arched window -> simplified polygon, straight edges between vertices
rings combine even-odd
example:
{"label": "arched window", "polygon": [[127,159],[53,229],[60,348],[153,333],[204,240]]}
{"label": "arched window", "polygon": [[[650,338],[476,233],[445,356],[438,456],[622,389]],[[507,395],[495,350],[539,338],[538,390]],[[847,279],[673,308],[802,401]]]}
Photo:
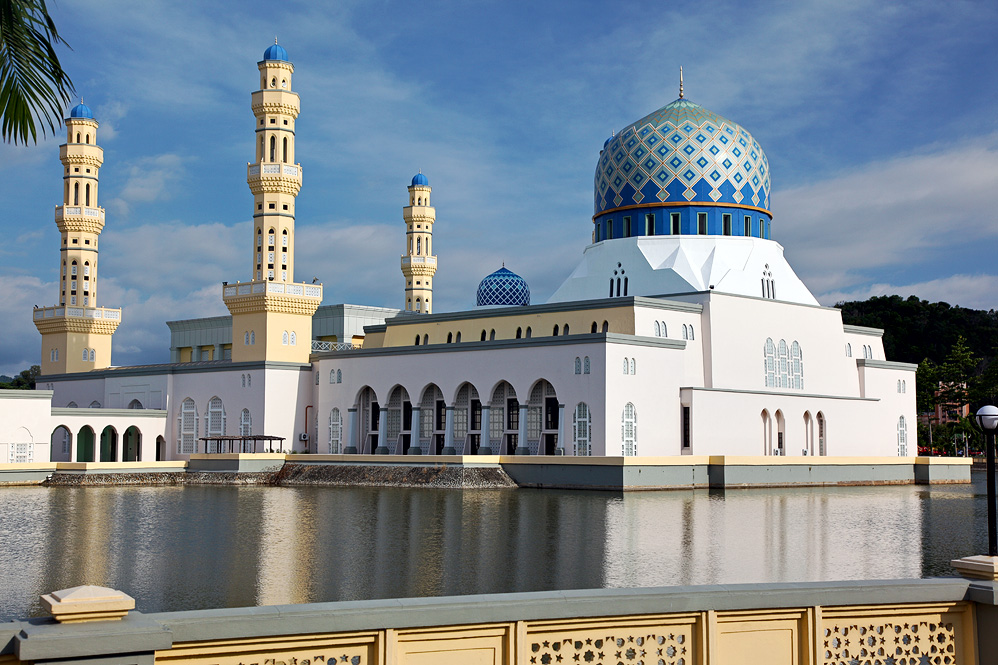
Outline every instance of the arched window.
{"label": "arched window", "polygon": [[89,352],[89,361],[91,362],[95,362],[95,349],[90,349]]}
{"label": "arched window", "polygon": [[908,456],[907,447],[907,433],[906,422],[903,415],[899,418],[897,427],[898,447],[898,454],[900,457],[904,457]]}
{"label": "arched window", "polygon": [[245,388],[246,386],[246,376],[247,375],[243,374],[241,376],[241,384],[242,388]]}
{"label": "arched window", "polygon": [[627,375],[629,372],[629,363],[627,358],[625,357],[623,360],[623,374]]}
{"label": "arched window", "polygon": [[90,143],[90,137],[88,133],[86,134],[85,135],[85,143],[88,144]]}
{"label": "arched window", "polygon": [[682,330],[682,336],[683,340],[688,340],[689,338],[689,329],[687,325],[683,323]]}
{"label": "arched window", "polygon": [[90,185],[89,183],[85,185],[85,206],[90,206]]}
{"label": "arched window", "polygon": [[487,333],[485,329],[483,329],[481,333],[480,340],[481,341],[486,341],[487,337]]}
{"label": "arched window", "polygon": [[285,136],[283,139],[283,152],[282,157],[283,157],[282,161],[287,164],[288,160],[288,140]]}
{"label": "arched window", "polygon": [[591,373],[591,368],[590,357],[586,356],[585,358],[584,356],[584,368],[583,373],[587,375]]}
{"label": "arched window", "polygon": [[764,381],[766,387],[777,387],[776,378],[776,348],[772,338],[767,338],[764,347]]}
{"label": "arched window", "polygon": [[[329,384],[333,384],[335,383],[336,371],[335,369],[331,369],[329,375]],[[417,336],[417,340],[418,342],[418,338]]]}
{"label": "arched window", "polygon": [[79,182],[74,183],[74,188],[73,205],[79,205]]}
{"label": "arched window", "polygon": [[531,338],[532,336],[532,330],[530,326],[528,326],[526,330],[525,338]]}
{"label": "arched window", "polygon": [[636,372],[636,359],[632,358],[630,360],[630,374],[635,376]]}
{"label": "arched window", "polygon": [[67,404],[67,408],[78,408],[77,402],[76,404],[75,401],[71,401],[71,402]]}
{"label": "arched window", "polygon": [[282,338],[282,345],[288,345],[289,343],[289,335],[288,331],[283,331]]}
{"label": "arched window", "polygon": [[178,426],[177,453],[187,455],[194,454],[198,430],[198,421],[196,405],[193,399],[187,398],[182,402],[178,420]]}
{"label": "arched window", "polygon": [[574,372],[577,375],[581,375],[582,371],[582,362],[580,357],[575,357]]}
{"label": "arched window", "polygon": [[654,325],[654,334],[657,338],[661,336],[661,326],[659,322],[655,320]]}
{"label": "arched window", "polygon": [[596,333],[598,332],[598,326],[597,322],[593,321],[591,328],[591,333],[595,334]]}
{"label": "arched window", "polygon": [[573,431],[574,455],[579,456],[591,456],[591,442],[592,438],[591,431],[591,414],[588,406],[585,402],[580,402],[575,409],[573,416]]}
{"label": "arched window", "polygon": [[264,138],[261,134],[259,142],[259,148],[258,161],[263,161],[265,154],[264,150],[265,150]]}
{"label": "arched window", "polygon": [[636,410],[633,403],[629,402],[624,407],[622,418],[622,456],[633,456],[637,455],[637,425]]}
{"label": "arched window", "polygon": [[562,334],[567,336],[568,334],[569,336],[569,323],[568,325],[567,323],[563,325],[563,329]]}
{"label": "arched window", "polygon": [[901,379],[897,380],[897,384],[896,389],[898,394],[902,393],[901,392]]}
{"label": "arched window", "polygon": [[799,344],[796,340],[791,343],[791,383],[790,387],[796,390],[803,390],[803,371],[802,352]]}
{"label": "arched window", "polygon": [[689,326],[689,340],[695,340],[694,327],[691,323]]}
{"label": "arched window", "polygon": [[77,131],[76,138],[76,143],[80,143],[81,141],[81,134],[78,132]]}
{"label": "arched window", "polygon": [[315,382],[314,380],[315,385],[319,385],[320,381],[320,375],[318,371],[316,372],[315,373]]}
{"label": "arched window", "polygon": [[455,340],[456,343],[460,343],[462,340],[462,334],[459,330],[459,332],[457,332]]}
{"label": "arched window", "polygon": [[95,400],[90,403],[89,408],[101,408],[101,403]]}
{"label": "arched window", "polygon": [[250,339],[249,332],[247,331],[248,332],[244,332],[244,345],[249,345]]}
{"label": "arched window", "polygon": [[608,333],[609,331],[609,326],[608,321],[604,321],[602,325],[602,332],[604,333]]}
{"label": "arched window", "polygon": [[790,368],[789,349],[785,341],[781,338],[777,348],[777,387],[786,388],[790,387],[790,383],[789,379],[790,373]]}
{"label": "arched window", "polygon": [[489,336],[489,340],[491,341],[495,340],[496,333],[495,329],[491,329],[490,332]]}
{"label": "arched window", "polygon": [[329,420],[329,454],[339,454],[341,449],[342,429],[342,420],[339,408],[333,408],[330,413]]}
{"label": "arched window", "polygon": [[137,399],[132,399],[127,406],[127,409],[143,409],[142,403]]}
{"label": "arched window", "polygon": [[448,331],[447,338],[447,342],[448,344],[453,342],[453,333],[449,332]]}
{"label": "arched window", "polygon": [[290,345],[295,346],[296,344],[296,332],[291,330],[290,335]]}
{"label": "arched window", "polygon": [[416,254],[419,255],[421,254],[421,238],[417,237],[416,242]]}
{"label": "arched window", "polygon": [[87,361],[89,356],[89,350],[85,348],[82,351],[82,361]]}
{"label": "arched window", "polygon": [[271,135],[270,140],[270,145],[269,162],[276,162],[276,137]]}
{"label": "arched window", "polygon": [[846,343],[845,350],[845,351],[847,357],[852,357],[852,350],[851,343]]}
{"label": "arched window", "polygon": [[337,384],[342,383],[342,370],[338,369],[337,372]]}
{"label": "arched window", "polygon": [[255,345],[255,331],[250,331],[250,345]]}
{"label": "arched window", "polygon": [[416,306],[415,311],[420,312],[421,310],[421,299],[417,297],[416,300]]}
{"label": "arched window", "polygon": [[[901,386],[901,393],[904,394],[906,393],[906,381],[902,379]],[[58,349],[56,349],[56,359],[58,359]]]}
{"label": "arched window", "polygon": [[240,436],[252,436],[252,418],[249,409],[242,409],[240,416]]}
{"label": "arched window", "polygon": [[423,345],[427,345],[428,343],[428,334],[424,334],[423,339]]}
{"label": "arched window", "polygon": [[206,436],[223,436],[226,432],[226,424],[224,406],[222,400],[216,396],[210,399],[208,405],[206,427]]}
{"label": "arched window", "polygon": [[252,375],[248,374],[246,375],[247,383],[246,381],[248,389],[250,386],[251,388],[251,376]]}
{"label": "arched window", "polygon": [[522,338],[522,329],[518,327],[516,331],[516,333],[515,338],[518,339]]}
{"label": "arched window", "polygon": [[553,336],[558,336],[559,334],[559,327],[556,323],[553,327]]}

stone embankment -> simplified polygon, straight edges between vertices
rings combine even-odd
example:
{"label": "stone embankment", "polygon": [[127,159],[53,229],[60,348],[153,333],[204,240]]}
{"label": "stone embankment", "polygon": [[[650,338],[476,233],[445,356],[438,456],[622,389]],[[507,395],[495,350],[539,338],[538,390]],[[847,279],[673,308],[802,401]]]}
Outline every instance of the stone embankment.
{"label": "stone embankment", "polygon": [[279,471],[257,472],[192,471],[177,473],[116,473],[54,474],[42,484],[49,486],[169,486],[192,485],[258,485],[281,486],[332,486],[419,487],[457,489],[496,489],[517,487],[516,483],[500,468],[465,468],[459,465],[449,466],[414,466],[320,465],[287,463]]}

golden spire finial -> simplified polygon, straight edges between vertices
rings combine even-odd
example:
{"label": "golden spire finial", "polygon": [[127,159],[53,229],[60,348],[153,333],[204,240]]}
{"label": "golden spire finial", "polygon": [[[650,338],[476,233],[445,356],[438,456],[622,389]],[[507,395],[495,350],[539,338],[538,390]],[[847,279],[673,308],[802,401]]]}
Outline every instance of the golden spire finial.
{"label": "golden spire finial", "polygon": [[679,98],[682,99],[684,98],[683,79],[683,69],[681,65],[680,67],[680,79]]}

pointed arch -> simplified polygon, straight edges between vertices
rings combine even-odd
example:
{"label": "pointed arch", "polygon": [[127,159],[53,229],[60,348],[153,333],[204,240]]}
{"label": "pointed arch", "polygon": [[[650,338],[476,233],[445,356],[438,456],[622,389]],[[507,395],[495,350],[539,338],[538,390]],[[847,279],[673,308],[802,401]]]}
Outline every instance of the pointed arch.
{"label": "pointed arch", "polygon": [[196,443],[198,431],[198,416],[196,404],[192,398],[188,397],[182,401],[180,411],[178,415],[177,432],[177,453],[183,455],[189,455],[196,452]]}
{"label": "pointed arch", "polygon": [[591,414],[588,406],[584,401],[577,404],[573,414],[573,454],[577,456],[590,456],[592,453],[591,445],[592,439],[592,431]]}
{"label": "pointed arch", "polygon": [[635,405],[631,402],[625,404],[622,414],[622,424],[621,431],[622,435],[621,444],[621,454],[624,456],[635,456],[638,454],[637,439],[637,418]]}
{"label": "pointed arch", "polygon": [[340,409],[335,407],[330,411],[329,418],[329,431],[328,450],[329,454],[340,454],[342,443],[342,419]]}

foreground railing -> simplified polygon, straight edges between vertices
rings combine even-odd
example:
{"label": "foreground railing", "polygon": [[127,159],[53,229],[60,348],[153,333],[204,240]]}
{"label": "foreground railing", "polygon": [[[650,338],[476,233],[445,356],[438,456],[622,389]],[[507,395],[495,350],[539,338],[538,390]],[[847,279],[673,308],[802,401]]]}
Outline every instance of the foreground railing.
{"label": "foreground railing", "polygon": [[341,342],[335,342],[316,340],[312,340],[312,352],[333,351],[338,351],[351,350],[361,348],[359,345],[355,345],[351,343]]}
{"label": "foreground railing", "polygon": [[22,662],[64,659],[77,663],[155,663],[298,665],[437,663],[514,665],[589,664],[628,665],[815,664],[913,665],[917,664],[962,665],[998,662],[998,623],[995,582],[946,579],[763,584],[549,592],[328,603],[151,614],[129,612],[131,598],[113,590],[88,587],[43,596],[42,600],[61,621],[80,620],[89,601],[113,618],[126,613],[125,620],[78,624],[33,620],[0,625],[0,662],[6,652]]}

